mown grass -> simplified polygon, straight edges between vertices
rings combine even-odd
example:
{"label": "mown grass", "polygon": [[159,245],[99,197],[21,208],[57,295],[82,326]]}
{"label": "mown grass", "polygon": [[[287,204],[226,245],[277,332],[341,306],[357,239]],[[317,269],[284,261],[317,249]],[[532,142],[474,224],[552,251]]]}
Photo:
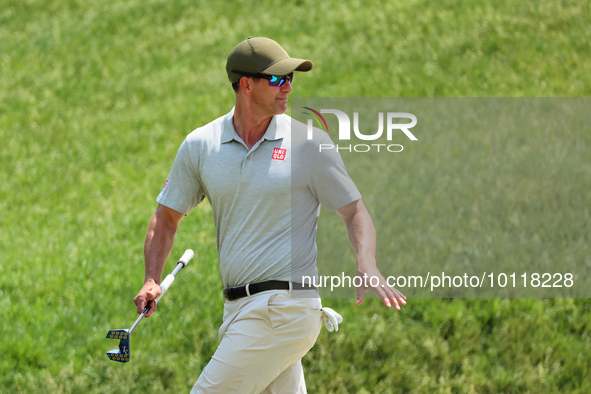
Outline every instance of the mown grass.
{"label": "mown grass", "polygon": [[[142,244],[149,217],[180,142],[189,131],[228,111],[234,98],[223,71],[226,57],[235,44],[250,35],[274,37],[293,55],[313,59],[314,72],[298,76],[294,96],[362,96],[590,96],[590,5],[582,1],[496,2],[471,1],[349,2],[265,2],[115,1],[56,1],[4,1],[0,6],[0,262],[0,393],[52,392],[187,392],[215,349],[221,314],[221,287],[216,265],[216,244],[210,209],[205,203],[182,222],[172,259],[191,246],[200,256],[187,271],[182,273],[155,316],[142,324],[132,339],[132,362],[125,365],[109,362],[103,352],[117,345],[103,338],[109,329],[129,327],[135,317],[132,300],[143,279]],[[323,334],[305,362],[309,392],[589,392],[590,308],[587,299],[413,300],[400,314],[384,309],[377,300],[367,300],[362,307],[354,308],[351,300],[325,300],[344,315],[346,323],[338,334]],[[429,196],[430,166],[423,166],[414,194]],[[427,197],[423,202],[426,214],[436,209],[436,201]],[[581,170],[585,186],[589,179],[588,166]],[[589,257],[587,224],[585,245],[579,245]],[[589,205],[588,190],[579,203]],[[477,159],[457,157],[456,164]]]}

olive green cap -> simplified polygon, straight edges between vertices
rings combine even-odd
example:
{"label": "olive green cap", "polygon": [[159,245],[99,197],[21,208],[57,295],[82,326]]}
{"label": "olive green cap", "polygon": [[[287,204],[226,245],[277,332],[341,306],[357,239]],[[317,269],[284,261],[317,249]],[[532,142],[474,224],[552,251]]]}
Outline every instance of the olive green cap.
{"label": "olive green cap", "polygon": [[285,50],[275,41],[271,39],[263,37],[249,37],[235,47],[228,57],[226,67],[229,79],[231,83],[238,82],[243,75],[232,72],[233,70],[251,73],[259,73],[269,75],[287,75],[295,71],[301,71],[306,72],[311,70],[313,66],[311,61],[303,59],[291,58]]}

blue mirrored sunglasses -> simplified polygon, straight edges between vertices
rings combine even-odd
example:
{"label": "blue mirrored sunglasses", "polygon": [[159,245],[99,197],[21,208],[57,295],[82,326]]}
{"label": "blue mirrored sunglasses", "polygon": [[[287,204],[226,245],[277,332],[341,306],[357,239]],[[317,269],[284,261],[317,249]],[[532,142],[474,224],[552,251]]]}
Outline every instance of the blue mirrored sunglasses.
{"label": "blue mirrored sunglasses", "polygon": [[258,73],[251,73],[234,70],[232,72],[242,75],[256,78],[267,79],[270,86],[279,87],[283,85],[287,80],[291,86],[294,77],[294,74],[292,73],[288,75],[277,76],[273,75],[266,75]]}

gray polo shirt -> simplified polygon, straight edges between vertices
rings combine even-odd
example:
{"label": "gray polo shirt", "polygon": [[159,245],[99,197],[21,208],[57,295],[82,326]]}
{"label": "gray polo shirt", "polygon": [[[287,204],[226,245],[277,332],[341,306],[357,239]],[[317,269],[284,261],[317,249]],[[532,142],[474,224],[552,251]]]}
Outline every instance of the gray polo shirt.
{"label": "gray polo shirt", "polygon": [[[216,227],[220,274],[225,287],[237,286],[271,280],[301,281],[301,275],[316,275],[316,227],[321,204],[331,211],[361,198],[360,193],[348,175],[338,152],[324,151],[320,153],[318,147],[320,143],[332,144],[327,134],[315,128],[313,140],[307,140],[305,125],[285,115],[275,115],[262,138],[250,150],[235,131],[232,120],[233,111],[190,133],[180,147],[165,185],[157,199],[158,203],[188,215],[206,196],[211,203]],[[292,155],[297,155],[298,168],[292,169]]]}

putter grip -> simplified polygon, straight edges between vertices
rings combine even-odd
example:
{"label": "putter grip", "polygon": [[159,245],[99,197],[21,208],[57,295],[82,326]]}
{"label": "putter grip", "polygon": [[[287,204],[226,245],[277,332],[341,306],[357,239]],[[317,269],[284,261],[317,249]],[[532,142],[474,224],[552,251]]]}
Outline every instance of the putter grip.
{"label": "putter grip", "polygon": [[194,253],[193,250],[189,249],[187,249],[184,253],[182,257],[180,258],[179,262],[183,263],[183,266],[186,266],[190,260],[194,257]]}
{"label": "putter grip", "polygon": [[162,292],[162,293],[156,300],[157,303],[164,294],[165,294],[168,289],[173,283],[175,279],[175,276],[171,274],[169,274],[160,285]]}
{"label": "putter grip", "polygon": [[194,257],[194,253],[192,249],[187,249],[184,253],[180,260],[178,261],[177,265],[171,274],[168,275],[160,285],[162,293],[155,301],[157,303],[162,297],[173,283],[175,281],[175,277],[178,272],[187,265],[189,261]]}

